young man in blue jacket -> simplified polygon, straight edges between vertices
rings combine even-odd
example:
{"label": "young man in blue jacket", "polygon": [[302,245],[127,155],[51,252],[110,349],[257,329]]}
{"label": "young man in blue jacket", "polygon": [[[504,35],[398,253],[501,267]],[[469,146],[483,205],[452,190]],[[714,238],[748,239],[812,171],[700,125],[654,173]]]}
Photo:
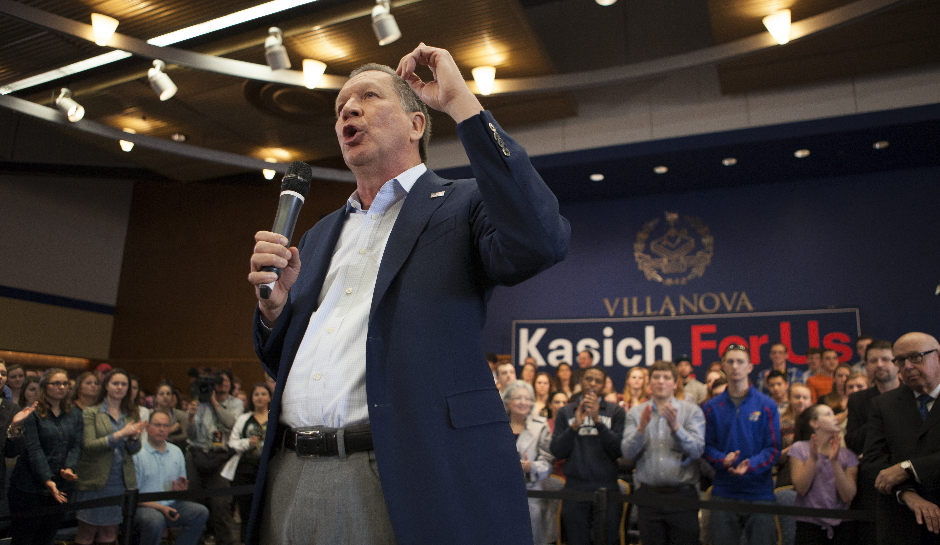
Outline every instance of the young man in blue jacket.
{"label": "young man in blue jacket", "polygon": [[[704,410],[706,422],[705,458],[716,470],[712,492],[712,500],[745,503],[774,503],[772,469],[780,455],[781,442],[778,407],[774,401],[750,385],[748,377],[753,368],[747,348],[741,345],[731,344],[722,355],[722,368],[728,378],[727,390],[708,402]],[[751,545],[769,545],[777,542],[774,515],[742,513],[733,511],[713,510],[711,516],[712,543],[739,543],[743,531]]]}

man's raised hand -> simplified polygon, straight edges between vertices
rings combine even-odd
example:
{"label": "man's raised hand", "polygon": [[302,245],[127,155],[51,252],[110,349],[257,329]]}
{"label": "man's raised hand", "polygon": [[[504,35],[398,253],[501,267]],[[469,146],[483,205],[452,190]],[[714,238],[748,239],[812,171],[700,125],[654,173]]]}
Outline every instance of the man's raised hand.
{"label": "man's raised hand", "polygon": [[[396,71],[411,87],[424,103],[434,109],[447,113],[458,123],[479,113],[483,108],[479,101],[468,88],[450,53],[444,49],[431,47],[421,43],[416,49],[402,58]],[[428,66],[434,78],[426,83],[414,72],[419,65]]]}

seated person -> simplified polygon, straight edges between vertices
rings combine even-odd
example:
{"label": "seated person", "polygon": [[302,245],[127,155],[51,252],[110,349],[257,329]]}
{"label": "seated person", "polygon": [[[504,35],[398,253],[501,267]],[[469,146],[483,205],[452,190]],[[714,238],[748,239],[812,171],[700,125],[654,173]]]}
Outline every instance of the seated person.
{"label": "seated person", "polygon": [[[182,491],[188,488],[183,452],[176,446],[166,441],[170,427],[170,416],[159,409],[150,415],[150,420],[147,430],[147,439],[138,453],[133,456],[137,483],[140,493],[164,492],[169,490]],[[134,525],[140,529],[140,545],[159,545],[166,527],[182,527],[175,541],[175,545],[197,545],[209,515],[208,508],[198,503],[181,500],[165,500],[157,502],[140,502],[134,518]]]}

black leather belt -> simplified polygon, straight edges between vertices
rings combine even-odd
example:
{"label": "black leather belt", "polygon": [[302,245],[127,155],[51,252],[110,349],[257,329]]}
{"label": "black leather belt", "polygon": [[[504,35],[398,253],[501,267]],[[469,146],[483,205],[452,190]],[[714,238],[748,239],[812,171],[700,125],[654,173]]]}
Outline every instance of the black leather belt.
{"label": "black leather belt", "polygon": [[298,457],[312,457],[335,456],[339,455],[338,442],[338,436],[342,435],[345,454],[373,450],[373,444],[370,425],[366,424],[340,429],[329,428],[295,429],[285,426],[279,425],[278,429],[277,444],[281,444],[286,448],[295,452]]}

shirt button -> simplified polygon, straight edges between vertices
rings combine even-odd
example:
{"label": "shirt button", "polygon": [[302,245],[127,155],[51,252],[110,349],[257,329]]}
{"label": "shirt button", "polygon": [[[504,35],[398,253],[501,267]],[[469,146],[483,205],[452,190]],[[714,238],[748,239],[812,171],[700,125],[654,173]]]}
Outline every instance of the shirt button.
{"label": "shirt button", "polygon": [[364,249],[360,249],[359,252],[362,256],[363,255],[366,253],[366,249],[362,248]]}
{"label": "shirt button", "polygon": [[374,220],[378,218],[378,215],[377,214],[373,214],[372,213],[371,218]]}
{"label": "shirt button", "polygon": [[322,376],[320,373],[315,373],[313,376],[314,380],[318,380],[317,381],[321,380]]}
{"label": "shirt button", "polygon": [[345,294],[350,294],[354,291],[353,290],[352,288],[346,288],[345,292],[347,293]]}
{"label": "shirt button", "polygon": [[328,332],[330,332],[330,333],[334,332],[335,328],[336,327],[331,326],[328,328]]}

